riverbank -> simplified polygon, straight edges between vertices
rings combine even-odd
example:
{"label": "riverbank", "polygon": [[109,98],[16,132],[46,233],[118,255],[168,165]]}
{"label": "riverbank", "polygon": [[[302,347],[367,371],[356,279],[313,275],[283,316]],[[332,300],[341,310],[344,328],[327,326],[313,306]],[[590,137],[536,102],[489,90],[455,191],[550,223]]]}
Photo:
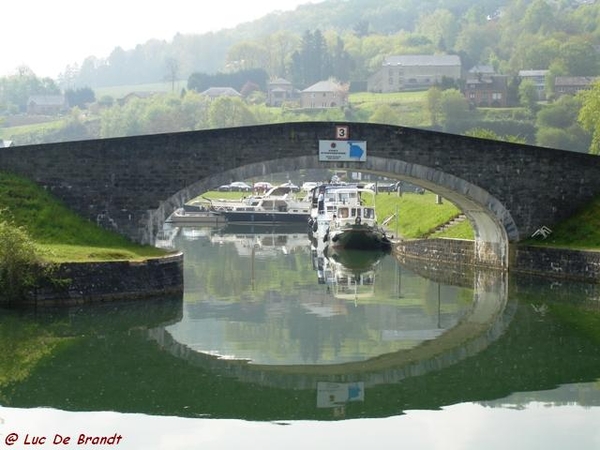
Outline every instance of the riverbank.
{"label": "riverbank", "polygon": [[130,300],[183,294],[183,253],[179,252],[161,257],[132,261],[76,262],[58,264],[52,274],[52,281],[46,280],[40,285],[31,291],[31,295],[19,302],[18,306],[28,307],[35,306],[67,306],[85,303],[98,302],[106,302],[114,300]]}
{"label": "riverbank", "polygon": [[[517,244],[509,247],[509,271],[512,272],[543,277],[595,283],[600,283],[600,251]],[[421,239],[398,241],[394,246],[394,253],[399,257],[425,261],[437,264],[471,267],[476,266],[473,240],[467,240],[439,238],[441,239]]]}

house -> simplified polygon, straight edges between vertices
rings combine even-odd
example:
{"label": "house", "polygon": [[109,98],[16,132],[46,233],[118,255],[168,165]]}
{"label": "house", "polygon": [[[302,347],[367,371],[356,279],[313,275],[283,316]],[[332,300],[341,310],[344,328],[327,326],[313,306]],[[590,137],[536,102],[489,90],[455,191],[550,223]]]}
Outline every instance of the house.
{"label": "house", "polygon": [[470,105],[478,107],[506,107],[508,94],[508,76],[495,74],[488,71],[484,72],[480,71],[473,72],[469,71],[464,87],[464,94]]}
{"label": "house", "polygon": [[538,96],[538,100],[546,100],[545,83],[545,78],[549,71],[547,70],[521,70],[517,73],[522,82],[524,80],[528,80],[532,81],[536,88]]}
{"label": "house", "polygon": [[554,90],[556,98],[557,98],[563,95],[574,95],[583,90],[591,88],[593,83],[600,79],[600,77],[591,77],[569,76],[556,76],[554,83]]}
{"label": "house", "polygon": [[347,86],[340,84],[333,80],[327,80],[318,82],[300,92],[300,102],[302,108],[314,109],[331,108],[345,106],[348,102],[348,91]]}
{"label": "house", "polygon": [[141,91],[135,91],[129,93],[123,97],[118,100],[118,105],[122,106],[135,99],[147,99],[153,96],[154,94],[153,92]]}
{"label": "house", "polygon": [[65,112],[69,109],[67,100],[64,95],[32,95],[28,98],[27,105],[27,113],[30,115],[56,115]]}
{"label": "house", "polygon": [[211,87],[200,93],[200,94],[208,97],[212,100],[221,97],[243,97],[238,91],[231,87]]}
{"label": "house", "polygon": [[378,72],[370,76],[367,82],[367,91],[372,92],[395,92],[422,89],[426,89],[441,82],[445,78],[456,80],[462,79],[462,68],[460,59],[458,55],[401,55],[387,57]]}
{"label": "house", "polygon": [[299,99],[299,92],[293,87],[292,83],[282,78],[277,78],[277,79],[270,81],[267,87],[267,93],[266,106],[281,107],[285,102],[296,101]]}

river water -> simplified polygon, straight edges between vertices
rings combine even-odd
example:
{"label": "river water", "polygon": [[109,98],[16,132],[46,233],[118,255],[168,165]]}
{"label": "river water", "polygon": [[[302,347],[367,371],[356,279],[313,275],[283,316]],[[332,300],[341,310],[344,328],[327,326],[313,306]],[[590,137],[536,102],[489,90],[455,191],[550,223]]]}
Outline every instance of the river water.
{"label": "river water", "polygon": [[201,228],[168,229],[163,243],[184,251],[185,288],[183,297],[21,312],[3,311],[0,316],[0,435],[4,445],[19,448],[217,449],[258,448],[362,448],[373,445],[412,449],[600,449],[600,348],[597,329],[600,304],[597,286],[431,265],[377,254],[343,254],[327,259],[302,230],[235,229],[222,232]]}

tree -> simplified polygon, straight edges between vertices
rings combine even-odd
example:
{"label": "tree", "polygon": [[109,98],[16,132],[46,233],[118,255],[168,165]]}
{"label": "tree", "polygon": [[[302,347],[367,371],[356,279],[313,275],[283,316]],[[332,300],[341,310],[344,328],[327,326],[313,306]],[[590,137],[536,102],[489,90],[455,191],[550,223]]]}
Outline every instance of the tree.
{"label": "tree", "polygon": [[582,107],[579,112],[578,120],[582,127],[592,135],[592,139],[590,144],[589,153],[593,154],[600,155],[600,81],[596,81],[590,90],[582,91],[578,94],[578,98],[582,101]]}
{"label": "tree", "polygon": [[328,78],[332,74],[331,69],[331,59],[327,49],[326,43],[321,31],[317,29],[312,33],[308,30],[304,33],[300,50],[296,51],[292,56],[291,74],[295,83],[301,86],[309,86],[317,82]]}
{"label": "tree", "polygon": [[21,301],[28,297],[29,291],[35,287],[43,273],[43,267],[38,249],[27,233],[24,228],[18,227],[0,218],[0,303],[13,303]]}
{"label": "tree", "polygon": [[431,87],[427,92],[427,110],[429,113],[431,125],[434,129],[438,126],[439,120],[441,113],[441,96],[442,92],[440,88],[436,87]]}
{"label": "tree", "polygon": [[178,61],[174,58],[171,57],[166,59],[165,64],[167,71],[167,79],[171,84],[171,91],[174,92],[175,90],[175,85],[179,78],[179,65]]}
{"label": "tree", "polygon": [[399,125],[401,121],[399,116],[388,104],[379,105],[369,119],[369,123],[374,123],[395,125]]}
{"label": "tree", "polygon": [[467,136],[480,138],[484,139],[504,141],[508,142],[525,144],[526,140],[518,136],[511,135],[501,136],[491,130],[482,128],[474,128],[463,133]]}
{"label": "tree", "polygon": [[538,94],[537,89],[533,81],[529,80],[524,80],[520,83],[518,92],[519,94],[519,100],[520,104],[524,107],[534,116],[538,109]]}
{"label": "tree", "polygon": [[236,72],[241,71],[259,68],[263,68],[267,66],[268,59],[268,51],[264,46],[256,42],[245,41],[232,45],[227,54],[227,70]]}
{"label": "tree", "polygon": [[214,100],[209,108],[208,115],[209,125],[213,128],[221,128],[241,126],[252,125],[256,125],[256,120],[252,113],[245,103],[240,98],[234,97],[221,97]]}
{"label": "tree", "polygon": [[96,101],[94,92],[90,87],[84,87],[86,88],[72,89],[68,89],[65,94],[69,107],[78,107],[84,109],[90,104]]}
{"label": "tree", "polygon": [[469,105],[467,100],[461,92],[456,89],[449,89],[441,92],[440,109],[441,115],[444,121],[444,130],[448,132],[459,132],[461,122],[463,122],[468,118],[469,112]]}

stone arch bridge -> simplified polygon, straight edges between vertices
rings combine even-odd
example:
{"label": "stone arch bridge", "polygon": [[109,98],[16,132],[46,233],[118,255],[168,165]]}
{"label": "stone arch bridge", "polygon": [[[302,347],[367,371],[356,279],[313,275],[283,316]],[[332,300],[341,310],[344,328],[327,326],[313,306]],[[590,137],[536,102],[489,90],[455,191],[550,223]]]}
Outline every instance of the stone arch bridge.
{"label": "stone arch bridge", "polygon": [[[381,175],[414,183],[438,194],[457,205],[471,221],[475,231],[475,253],[478,264],[507,269],[510,244],[529,236],[542,226],[550,227],[573,214],[600,193],[600,159],[592,155],[394,126],[357,123],[302,122],[59,143],[3,148],[0,152],[0,170],[25,176],[50,191],[80,215],[123,234],[140,243],[152,243],[167,216],[185,202],[216,186],[237,179],[258,178],[269,174],[312,168],[340,168]],[[319,140],[336,140],[336,133],[339,126],[347,128],[351,140],[366,142],[366,161],[319,161]]]}

